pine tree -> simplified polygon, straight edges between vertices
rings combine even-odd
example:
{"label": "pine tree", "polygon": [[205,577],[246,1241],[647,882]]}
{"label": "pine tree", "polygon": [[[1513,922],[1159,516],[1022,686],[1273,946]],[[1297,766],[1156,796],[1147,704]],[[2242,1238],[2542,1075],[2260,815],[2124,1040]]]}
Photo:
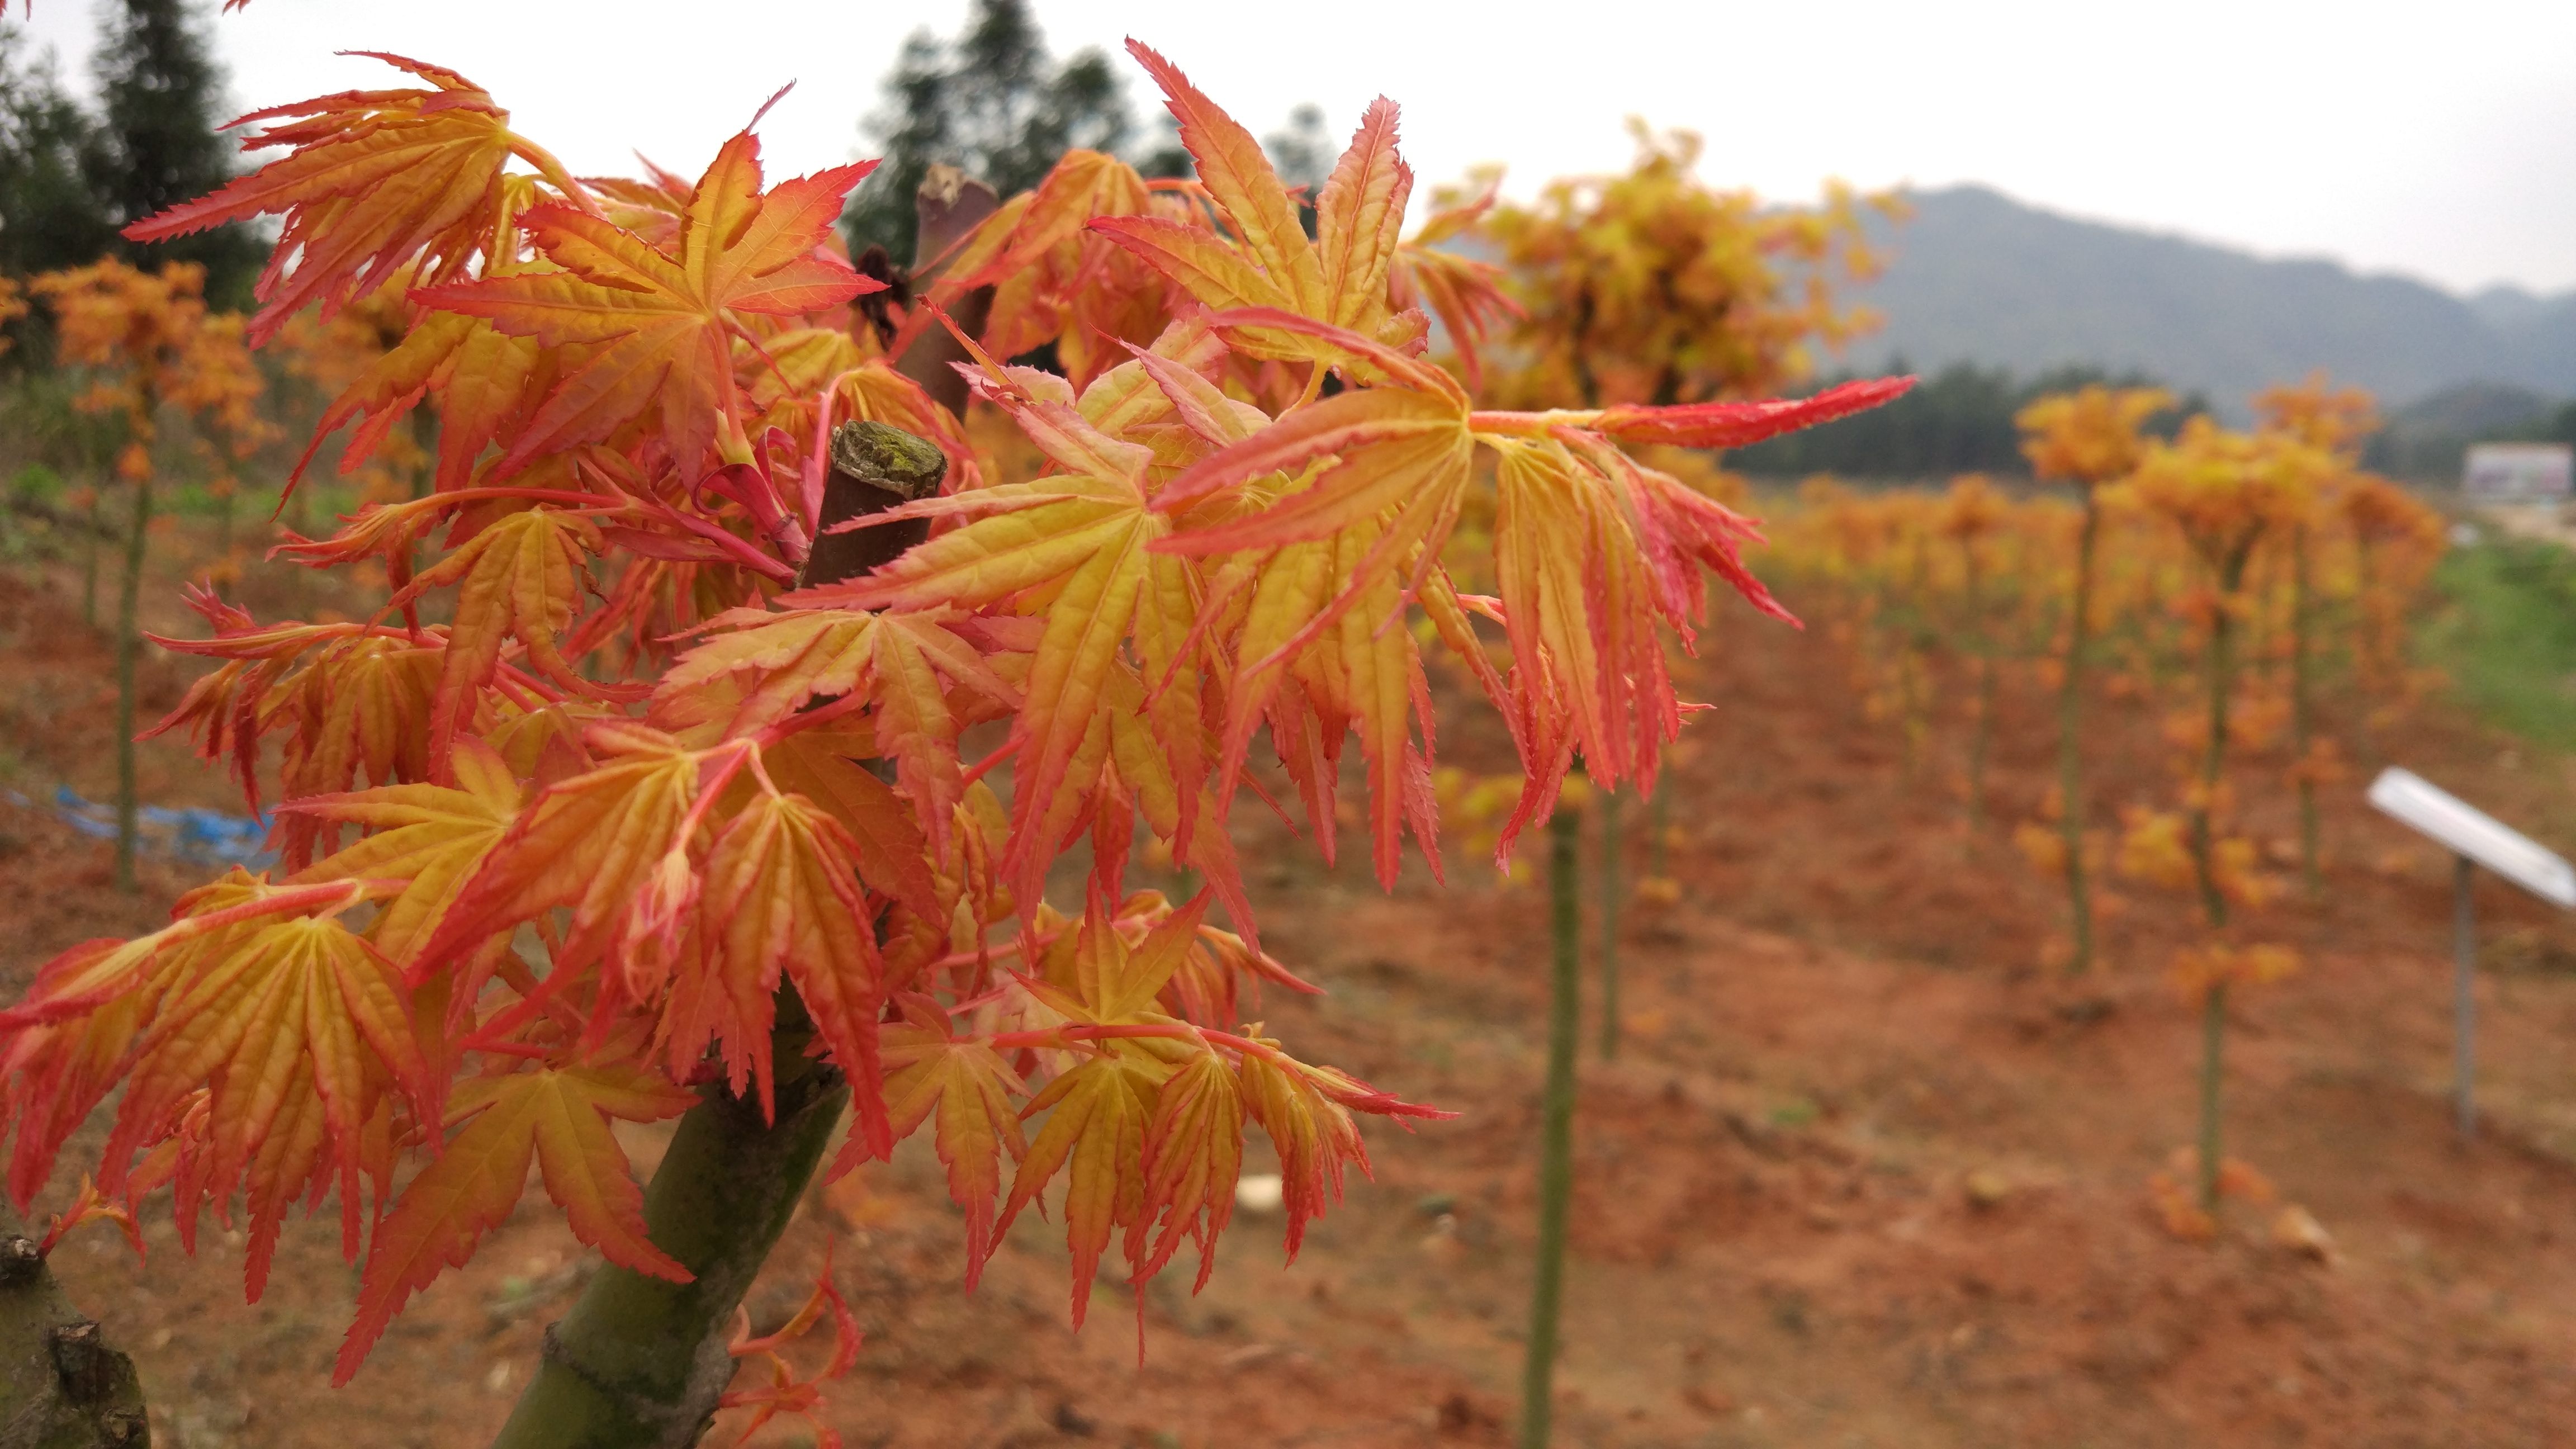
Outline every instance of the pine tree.
{"label": "pine tree", "polygon": [[20,26],[0,22],[0,273],[17,276],[87,264],[116,245],[115,219],[93,178],[105,170],[100,129],[61,85],[50,53],[30,56],[30,38]]}
{"label": "pine tree", "polygon": [[885,106],[862,123],[881,150],[882,165],[855,195],[844,225],[853,254],[880,245],[897,264],[910,265],[915,221],[913,197],[929,165],[954,164],[1005,196],[1033,187],[1068,149],[1085,148],[1116,152],[1135,128],[1122,87],[1103,52],[1087,48],[1060,62],[1052,58],[1024,0],[978,0],[961,35],[946,42],[924,29],[913,32],[883,87]]}
{"label": "pine tree", "polygon": [[[100,97],[102,144],[93,149],[92,180],[119,226],[214,191],[234,174],[233,145],[218,129],[227,116],[222,70],[214,58],[198,0],[114,0],[102,16],[100,44],[92,66]],[[134,265],[153,269],[168,261],[195,261],[207,266],[207,299],[218,308],[245,307],[266,246],[245,226],[231,225],[151,245],[122,243],[116,249]]]}

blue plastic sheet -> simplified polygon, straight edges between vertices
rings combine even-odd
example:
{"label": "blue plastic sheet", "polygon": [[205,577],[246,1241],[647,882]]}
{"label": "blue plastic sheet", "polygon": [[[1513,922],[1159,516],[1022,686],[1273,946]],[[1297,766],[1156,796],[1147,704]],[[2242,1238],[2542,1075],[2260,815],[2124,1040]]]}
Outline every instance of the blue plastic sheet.
{"label": "blue plastic sheet", "polygon": [[[209,866],[241,865],[256,870],[275,864],[276,856],[264,847],[271,820],[199,808],[173,809],[143,804],[137,810],[138,844],[144,851]],[[54,791],[53,812],[74,829],[95,839],[113,840],[118,832],[113,805],[86,800],[65,785]],[[7,798],[23,808],[37,808],[34,800],[10,790]]]}

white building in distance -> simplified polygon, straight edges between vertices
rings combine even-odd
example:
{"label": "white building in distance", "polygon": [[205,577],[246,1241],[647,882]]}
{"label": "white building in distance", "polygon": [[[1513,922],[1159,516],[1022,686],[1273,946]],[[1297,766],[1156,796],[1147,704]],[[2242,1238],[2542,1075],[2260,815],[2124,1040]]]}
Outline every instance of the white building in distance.
{"label": "white building in distance", "polygon": [[2462,487],[2467,500],[2478,503],[2542,503],[2567,500],[2576,481],[2576,456],[2566,444],[2498,443],[2472,445],[2467,452]]}

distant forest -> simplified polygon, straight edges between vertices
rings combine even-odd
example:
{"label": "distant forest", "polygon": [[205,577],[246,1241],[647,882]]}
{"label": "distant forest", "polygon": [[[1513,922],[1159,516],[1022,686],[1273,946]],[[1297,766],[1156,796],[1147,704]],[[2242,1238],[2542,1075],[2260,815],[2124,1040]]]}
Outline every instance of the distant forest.
{"label": "distant forest", "polygon": [[[2013,417],[2036,397],[2096,383],[2125,387],[2158,385],[2153,379],[2077,366],[2057,368],[2027,379],[2016,379],[2008,370],[1961,362],[1945,365],[1896,402],[1834,423],[1728,453],[1727,466],[1753,476],[1777,478],[1826,473],[1857,480],[1911,480],[1977,472],[2006,478],[2029,475]],[[2209,411],[2208,399],[2196,393],[2181,396],[2176,408],[2152,421],[2150,431],[2169,438],[2187,415]],[[1848,379],[1850,373],[1822,379],[1820,387]],[[1906,371],[1900,358],[1888,370]]]}

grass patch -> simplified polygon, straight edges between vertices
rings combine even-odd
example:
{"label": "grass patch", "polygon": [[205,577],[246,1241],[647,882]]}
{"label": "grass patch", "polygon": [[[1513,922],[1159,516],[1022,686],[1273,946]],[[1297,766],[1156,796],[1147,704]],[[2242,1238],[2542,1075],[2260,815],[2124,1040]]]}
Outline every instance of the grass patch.
{"label": "grass patch", "polygon": [[2533,540],[2501,539],[2449,552],[2433,576],[2444,603],[2427,621],[2419,640],[2423,660],[2444,670],[2461,700],[2490,722],[2529,741],[2563,751],[2576,751],[2576,551]]}

